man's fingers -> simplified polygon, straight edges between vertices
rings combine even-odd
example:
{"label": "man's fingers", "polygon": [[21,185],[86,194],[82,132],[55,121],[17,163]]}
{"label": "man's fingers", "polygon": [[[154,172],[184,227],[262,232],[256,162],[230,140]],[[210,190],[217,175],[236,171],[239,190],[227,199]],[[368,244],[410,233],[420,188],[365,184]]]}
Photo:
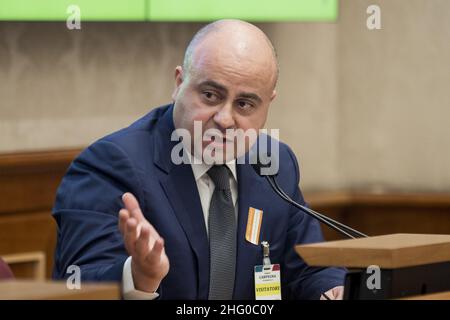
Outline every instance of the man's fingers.
{"label": "man's fingers", "polygon": [[332,290],[330,290],[326,292],[321,294],[320,300],[335,300],[334,295]]}
{"label": "man's fingers", "polygon": [[145,218],[141,210],[138,202],[134,195],[128,192],[122,196],[122,198],[124,203],[127,211],[129,213],[129,217],[135,218],[138,222],[144,224],[144,223],[148,225],[150,230],[150,237],[151,237],[155,239],[161,238],[159,234],[156,230]]}
{"label": "man's fingers", "polygon": [[136,242],[138,235],[138,222],[133,218],[129,218],[126,223],[124,237],[124,241],[129,254],[133,256],[134,254],[135,256],[135,248]]}
{"label": "man's fingers", "polygon": [[128,192],[127,192],[122,195],[122,199],[126,207],[126,209],[130,211],[130,212],[137,208],[139,208],[139,204],[137,200],[132,193]]}
{"label": "man's fingers", "polygon": [[159,263],[161,259],[161,254],[164,248],[164,241],[161,237],[157,239],[154,244],[153,247],[149,253],[146,258],[148,262],[153,264],[155,263]]}
{"label": "man's fingers", "polygon": [[329,290],[321,295],[320,300],[342,300],[343,298],[344,291],[344,287],[342,286],[338,286]]}
{"label": "man's fingers", "polygon": [[155,228],[150,223],[146,224],[149,226],[150,236],[155,239],[157,239],[161,238],[159,234]]}
{"label": "man's fingers", "polygon": [[125,207],[126,208],[119,211],[119,228],[123,234],[125,245],[129,254],[133,256],[137,255],[139,259],[143,258],[152,263],[157,263],[160,261],[162,252],[164,248],[164,241],[156,230],[144,217],[137,201],[133,194],[126,192],[122,197]]}
{"label": "man's fingers", "polygon": [[119,229],[122,235],[122,237],[125,233],[125,231],[126,223],[130,216],[128,210],[124,209],[121,209],[119,212]]}
{"label": "man's fingers", "polygon": [[344,292],[344,288],[343,286],[339,286],[335,288],[333,289],[335,290],[333,290],[335,294],[336,300],[343,300]]}
{"label": "man's fingers", "polygon": [[135,218],[139,221],[141,221],[145,219],[140,208],[139,204],[137,200],[132,193],[127,192],[122,196],[122,200],[124,203],[126,209],[130,212],[131,216]]}
{"label": "man's fingers", "polygon": [[160,256],[164,248],[164,239],[160,237],[160,238],[156,240],[152,250],[153,251],[155,255]]}
{"label": "man's fingers", "polygon": [[141,230],[140,233],[139,237],[136,242],[136,253],[139,260],[141,259],[145,259],[145,258],[149,251],[150,231],[148,225],[143,225]]}

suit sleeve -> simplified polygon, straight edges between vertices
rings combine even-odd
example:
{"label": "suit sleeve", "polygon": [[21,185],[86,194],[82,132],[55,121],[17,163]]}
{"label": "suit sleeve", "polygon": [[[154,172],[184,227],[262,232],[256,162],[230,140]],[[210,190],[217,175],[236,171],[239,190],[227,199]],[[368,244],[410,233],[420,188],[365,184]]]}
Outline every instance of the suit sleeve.
{"label": "suit sleeve", "polygon": [[57,242],[53,278],[60,279],[68,278],[71,274],[66,272],[69,265],[77,265],[81,271],[81,281],[121,281],[124,263],[128,257],[118,226],[118,213],[122,206],[121,195],[128,191],[134,193],[139,200],[143,198],[138,178],[128,157],[118,146],[111,142],[100,140],[89,147],[72,163],[62,181],[57,193],[53,214],[58,226]]}
{"label": "suit sleeve", "polygon": [[[294,248],[298,244],[312,243],[324,241],[319,222],[315,219],[294,207],[292,207],[287,235],[287,240],[285,256],[285,271],[287,282],[284,286],[287,289],[284,294],[286,299],[319,299],[321,294],[336,286],[340,286],[344,284],[346,270],[341,268],[324,268],[310,267],[299,257]],[[300,176],[297,161],[292,151],[288,149],[289,154],[296,174],[296,182],[292,189],[291,196],[293,200],[303,205],[306,205],[302,194],[299,187]]]}

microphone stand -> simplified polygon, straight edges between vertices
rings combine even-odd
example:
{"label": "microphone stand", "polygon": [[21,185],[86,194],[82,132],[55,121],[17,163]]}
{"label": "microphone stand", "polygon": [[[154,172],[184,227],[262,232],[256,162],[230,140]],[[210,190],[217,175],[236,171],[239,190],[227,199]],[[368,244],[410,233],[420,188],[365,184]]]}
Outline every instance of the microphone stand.
{"label": "microphone stand", "polygon": [[278,184],[274,176],[266,175],[265,177],[274,191],[284,200],[294,206],[328,226],[338,232],[348,237],[353,239],[357,238],[368,237],[367,235],[350,227],[335,220],[311,209],[301,205],[290,198],[281,188]]}

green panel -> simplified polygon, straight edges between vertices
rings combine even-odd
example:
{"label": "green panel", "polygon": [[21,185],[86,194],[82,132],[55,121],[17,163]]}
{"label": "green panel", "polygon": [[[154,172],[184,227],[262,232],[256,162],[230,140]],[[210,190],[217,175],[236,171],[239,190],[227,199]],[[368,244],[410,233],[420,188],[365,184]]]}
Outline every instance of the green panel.
{"label": "green panel", "polygon": [[68,6],[72,4],[79,6],[81,13],[81,21],[209,21],[224,18],[234,18],[252,21],[336,21],[338,13],[338,0],[0,0],[0,20],[13,21],[65,21],[70,15],[67,11]]}
{"label": "green panel", "polygon": [[148,17],[153,21],[208,21],[225,18],[233,18],[253,21],[336,21],[338,13],[338,0],[149,0],[148,13]]}
{"label": "green panel", "polygon": [[70,15],[67,11],[68,6],[72,4],[79,6],[81,15],[81,22],[86,21],[144,21],[146,13],[146,0],[0,0],[0,20],[13,21],[65,21]]}

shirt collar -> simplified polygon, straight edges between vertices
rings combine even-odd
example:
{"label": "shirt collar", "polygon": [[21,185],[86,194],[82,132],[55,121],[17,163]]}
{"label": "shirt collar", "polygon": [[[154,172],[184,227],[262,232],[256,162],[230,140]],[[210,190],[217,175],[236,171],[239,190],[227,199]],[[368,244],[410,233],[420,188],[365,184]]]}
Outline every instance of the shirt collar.
{"label": "shirt collar", "polygon": [[[197,181],[207,173],[208,171],[212,166],[207,164],[202,161],[203,162],[199,164],[195,163],[192,163],[191,158],[192,160],[192,156],[189,152],[185,151],[187,155],[187,157],[192,168],[195,180]],[[237,180],[236,163],[236,159],[234,159],[224,164],[228,167],[232,174],[236,182]]]}

